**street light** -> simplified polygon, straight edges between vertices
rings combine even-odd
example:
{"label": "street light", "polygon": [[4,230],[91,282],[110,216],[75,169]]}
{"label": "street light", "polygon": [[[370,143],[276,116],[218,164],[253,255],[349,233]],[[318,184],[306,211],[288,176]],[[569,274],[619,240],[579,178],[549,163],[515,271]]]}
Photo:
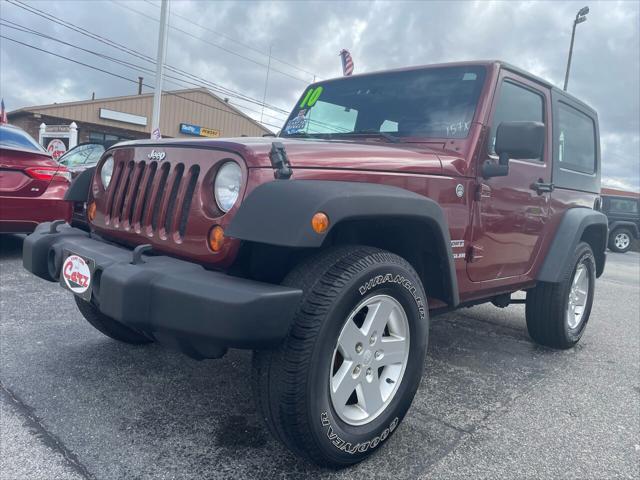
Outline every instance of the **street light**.
{"label": "street light", "polygon": [[586,15],[589,13],[589,7],[585,6],[577,12],[573,25],[570,46],[569,52],[566,72],[563,91],[567,90],[569,74],[571,63],[574,41],[576,26],[581,23],[585,22],[587,19]]}

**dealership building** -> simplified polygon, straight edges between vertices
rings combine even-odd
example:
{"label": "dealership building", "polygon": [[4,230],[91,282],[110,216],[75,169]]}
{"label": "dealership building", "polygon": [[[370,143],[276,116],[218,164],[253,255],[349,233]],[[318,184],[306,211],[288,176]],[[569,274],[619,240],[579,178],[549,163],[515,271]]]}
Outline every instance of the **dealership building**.
{"label": "dealership building", "polygon": [[[26,107],[8,113],[8,122],[22,128],[46,148],[69,149],[79,143],[94,142],[105,143],[150,137],[153,100],[153,93],[135,95]],[[261,136],[271,131],[204,87],[166,92],[162,94],[160,129],[163,138],[171,137],[175,138]]]}

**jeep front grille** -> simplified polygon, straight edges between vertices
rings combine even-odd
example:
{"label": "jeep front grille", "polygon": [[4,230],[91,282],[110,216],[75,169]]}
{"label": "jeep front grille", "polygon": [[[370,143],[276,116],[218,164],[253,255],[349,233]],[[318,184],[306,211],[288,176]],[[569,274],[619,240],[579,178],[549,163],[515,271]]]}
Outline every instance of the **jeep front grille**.
{"label": "jeep front grille", "polygon": [[105,218],[105,224],[115,229],[130,230],[150,236],[157,236],[162,239],[173,237],[178,240],[184,237],[189,213],[200,170],[199,165],[194,165],[187,172],[183,163],[172,164],[168,162],[159,164],[155,161],[148,162],[120,161],[115,164],[112,180],[107,191]]}

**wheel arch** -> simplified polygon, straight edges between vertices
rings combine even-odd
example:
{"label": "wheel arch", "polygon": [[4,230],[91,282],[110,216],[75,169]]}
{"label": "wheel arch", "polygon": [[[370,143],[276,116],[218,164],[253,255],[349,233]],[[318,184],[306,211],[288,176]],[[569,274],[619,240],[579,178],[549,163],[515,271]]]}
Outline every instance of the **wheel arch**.
{"label": "wheel arch", "polygon": [[608,228],[607,217],[602,213],[585,207],[574,207],[566,211],[557,229],[545,259],[537,277],[539,281],[554,283],[559,282],[566,265],[577,245],[581,241],[588,243],[594,253],[596,266],[596,276],[600,277],[604,270],[606,259],[606,247],[608,239]]}
{"label": "wheel arch", "polygon": [[617,229],[621,228],[625,228],[629,230],[633,236],[637,239],[639,237],[638,226],[634,223],[630,221],[613,221],[610,225],[609,230],[611,234]]}
{"label": "wheel arch", "polygon": [[[277,180],[259,186],[246,198],[227,230],[228,235],[260,248],[257,244],[269,245],[287,253],[301,254],[306,250],[314,250],[335,245],[357,244],[383,248],[401,256],[411,263],[420,276],[429,295],[439,299],[454,307],[460,302],[447,222],[441,207],[433,200],[401,188],[371,183],[316,180]],[[317,212],[327,213],[330,223],[329,229],[320,235],[311,228],[311,218]]]}

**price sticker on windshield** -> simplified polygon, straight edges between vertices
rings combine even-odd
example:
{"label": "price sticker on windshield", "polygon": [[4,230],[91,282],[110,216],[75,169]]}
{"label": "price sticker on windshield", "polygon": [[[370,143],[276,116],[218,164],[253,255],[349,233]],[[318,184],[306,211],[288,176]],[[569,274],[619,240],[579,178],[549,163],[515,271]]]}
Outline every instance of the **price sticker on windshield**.
{"label": "price sticker on windshield", "polygon": [[299,106],[300,110],[301,109],[314,106],[319,98],[323,91],[323,86],[319,86],[315,88],[310,88],[305,95]]}

